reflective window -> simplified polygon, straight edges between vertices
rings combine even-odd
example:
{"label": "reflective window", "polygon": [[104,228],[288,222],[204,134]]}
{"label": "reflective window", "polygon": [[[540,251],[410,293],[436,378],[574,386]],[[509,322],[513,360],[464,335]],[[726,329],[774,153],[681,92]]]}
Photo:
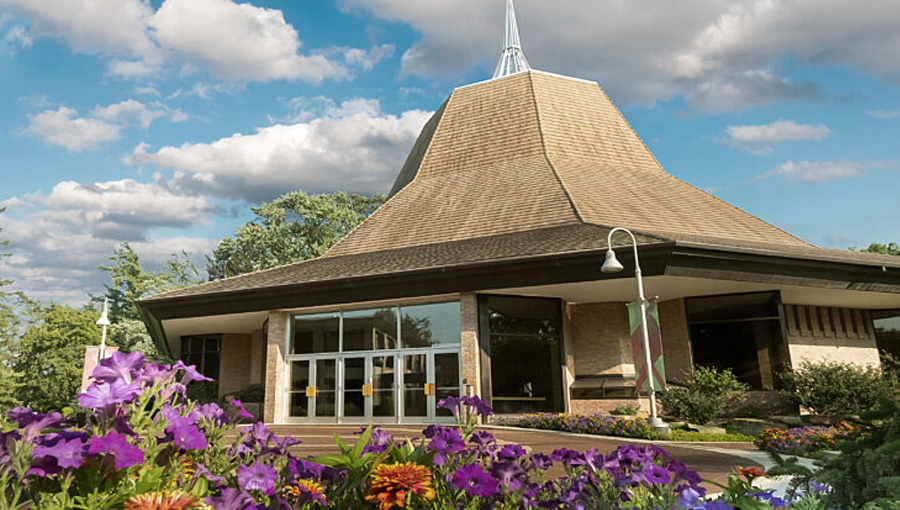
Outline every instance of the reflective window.
{"label": "reflective window", "polygon": [[351,311],[343,313],[343,351],[398,349],[396,307],[372,310]]}
{"label": "reflective window", "polygon": [[197,335],[195,336],[186,336],[181,338],[181,353],[180,358],[187,365],[195,365],[200,373],[205,376],[214,379],[219,379],[220,351],[221,335]]}
{"label": "reflective window", "polygon": [[490,346],[492,403],[497,413],[515,413],[563,410],[561,335],[561,305],[559,300],[492,296],[487,299]]}
{"label": "reflective window", "polygon": [[404,348],[425,347],[443,345],[460,344],[461,333],[460,326],[460,311],[458,302],[408,306],[401,306],[401,339]]}
{"label": "reflective window", "polygon": [[900,310],[889,310],[885,311],[872,311],[873,322],[877,346],[883,357],[886,354],[892,357],[894,361],[900,361]]}
{"label": "reflective window", "polygon": [[324,314],[294,316],[293,329],[292,354],[303,354],[338,351],[339,343],[339,315],[335,313],[328,313]]}

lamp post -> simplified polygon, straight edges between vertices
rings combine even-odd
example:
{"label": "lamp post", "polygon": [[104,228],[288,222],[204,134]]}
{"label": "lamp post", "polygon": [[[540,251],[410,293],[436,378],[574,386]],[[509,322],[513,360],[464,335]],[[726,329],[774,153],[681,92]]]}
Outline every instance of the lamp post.
{"label": "lamp post", "polygon": [[632,232],[626,228],[616,227],[611,230],[608,235],[608,248],[604,262],[600,269],[602,273],[613,273],[621,271],[625,268],[617,259],[612,247],[612,238],[613,234],[620,231],[628,234],[632,241],[634,253],[635,275],[637,281],[639,302],[640,304],[643,341],[644,359],[647,371],[647,378],[649,389],[650,410],[651,414],[649,424],[655,430],[666,432],[669,427],[657,415],[655,389],[650,352],[649,335],[646,316],[646,308],[642,277],[638,255],[637,241]]}
{"label": "lamp post", "polygon": [[96,324],[102,326],[102,335],[100,348],[98,354],[98,362],[106,357],[106,347],[107,327],[111,324],[108,317],[108,298],[105,299],[101,315]]}

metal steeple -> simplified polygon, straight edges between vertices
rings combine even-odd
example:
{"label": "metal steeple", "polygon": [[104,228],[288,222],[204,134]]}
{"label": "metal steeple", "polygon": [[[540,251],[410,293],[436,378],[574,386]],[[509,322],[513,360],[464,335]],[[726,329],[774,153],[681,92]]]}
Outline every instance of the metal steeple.
{"label": "metal steeple", "polygon": [[504,46],[500,59],[494,71],[493,78],[494,79],[529,70],[531,69],[521,48],[520,43],[517,24],[513,2],[513,0],[507,0]]}

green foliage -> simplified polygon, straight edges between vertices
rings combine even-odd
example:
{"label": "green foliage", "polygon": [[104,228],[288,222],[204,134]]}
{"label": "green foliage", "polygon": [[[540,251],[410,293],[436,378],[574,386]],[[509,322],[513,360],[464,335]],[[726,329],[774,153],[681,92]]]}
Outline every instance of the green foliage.
{"label": "green foliage", "polygon": [[815,474],[816,479],[834,488],[827,501],[831,507],[849,510],[859,508],[870,510],[891,509],[893,504],[900,500],[900,405],[895,401],[882,403],[878,409],[864,415],[863,419],[871,426],[869,435],[853,441],[844,441],[839,446],[840,454],[824,460],[820,471]]}
{"label": "green foliage", "polygon": [[333,436],[341,453],[324,455],[312,459],[313,462],[344,471],[345,475],[338,489],[338,493],[345,494],[364,491],[366,482],[372,470],[389,456],[388,452],[378,453],[374,452],[362,453],[371,439],[373,428],[370,424],[362,433],[354,445],[350,447],[342,441],[335,432]]}
{"label": "green foliage", "polygon": [[829,361],[813,363],[804,360],[795,370],[784,372],[781,376],[785,394],[799,405],[806,407],[819,414],[828,415],[857,415],[875,409],[882,400],[894,394],[891,383],[883,377],[880,370],[871,366],[864,367],[854,364]]}
{"label": "green foliage", "polygon": [[[900,245],[892,242],[887,244],[873,243],[866,248],[857,251],[875,253],[880,254],[900,256]],[[851,248],[851,250],[856,250],[856,248]]]}
{"label": "green foliage", "polygon": [[738,432],[731,432],[723,434],[708,433],[686,430],[674,429],[665,435],[654,435],[654,439],[659,440],[685,442],[750,442],[754,438]]}
{"label": "green foliage", "polygon": [[208,259],[208,272],[211,280],[229,277],[320,256],[340,239],[376,210],[387,199],[383,194],[369,197],[341,192],[329,194],[309,195],[301,191],[296,191],[284,195],[271,202],[252,208],[256,217],[251,221],[237,228],[233,237],[225,237]]}
{"label": "green foliage", "polygon": [[197,270],[185,252],[171,257],[161,271],[145,271],[136,252],[126,242],[114,250],[113,255],[109,257],[111,264],[97,268],[109,272],[111,283],[105,285],[106,290],[102,296],[94,296],[93,300],[101,304],[104,298],[109,298],[109,317],[111,322],[116,323],[123,320],[140,320],[141,316],[136,302],[143,297],[165,290],[194,284],[200,281]]}
{"label": "green foliage", "polygon": [[742,400],[747,390],[747,386],[739,382],[729,369],[721,370],[710,367],[696,366],[692,372],[686,375],[683,384],[684,388],[673,388],[661,394],[659,399],[666,413],[677,418],[700,424],[706,423],[719,417],[727,405]]}
{"label": "green foliage", "polygon": [[617,407],[610,412],[611,415],[624,416],[633,416],[637,414],[639,410],[638,405],[634,404],[630,404]]}
{"label": "green foliage", "polygon": [[110,339],[113,344],[118,346],[119,350],[126,353],[136,351],[143,353],[149,361],[157,362],[161,361],[165,362],[169,362],[168,357],[161,353],[158,349],[147,332],[146,326],[142,321],[131,319],[122,319],[112,325],[110,332]]}
{"label": "green foliage", "polygon": [[47,411],[58,410],[70,405],[80,388],[85,346],[99,344],[100,332],[95,324],[99,317],[98,311],[90,310],[77,310],[63,305],[53,304],[46,308],[40,323],[28,327],[20,339],[13,368],[18,377],[18,394],[21,401],[37,410]]}

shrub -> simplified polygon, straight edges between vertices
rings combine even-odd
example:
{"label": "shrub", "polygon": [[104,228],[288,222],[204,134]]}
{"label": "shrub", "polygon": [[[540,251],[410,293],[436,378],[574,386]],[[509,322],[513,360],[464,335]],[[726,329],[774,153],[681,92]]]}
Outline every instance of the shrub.
{"label": "shrub", "polygon": [[829,361],[814,363],[804,360],[796,370],[784,372],[781,376],[785,393],[798,405],[808,408],[817,414],[828,415],[858,415],[876,408],[879,402],[890,398],[893,392],[892,384],[885,379],[879,369],[869,366],[865,367],[853,364]]}
{"label": "shrub", "polygon": [[619,406],[614,409],[610,412],[611,415],[622,416],[632,416],[636,415],[639,411],[639,407],[635,404],[629,404],[627,405]]}
{"label": "shrub", "polygon": [[647,421],[641,418],[619,417],[600,414],[585,415],[581,414],[550,413],[524,415],[516,425],[527,428],[558,430],[568,432],[582,433],[647,439],[651,438],[651,429]]}
{"label": "shrub", "polygon": [[747,386],[739,382],[729,369],[720,370],[710,367],[696,366],[692,373],[686,375],[682,388],[674,388],[660,394],[659,399],[665,413],[676,418],[703,424],[715,419],[722,414],[727,404],[742,400],[747,390]]}

